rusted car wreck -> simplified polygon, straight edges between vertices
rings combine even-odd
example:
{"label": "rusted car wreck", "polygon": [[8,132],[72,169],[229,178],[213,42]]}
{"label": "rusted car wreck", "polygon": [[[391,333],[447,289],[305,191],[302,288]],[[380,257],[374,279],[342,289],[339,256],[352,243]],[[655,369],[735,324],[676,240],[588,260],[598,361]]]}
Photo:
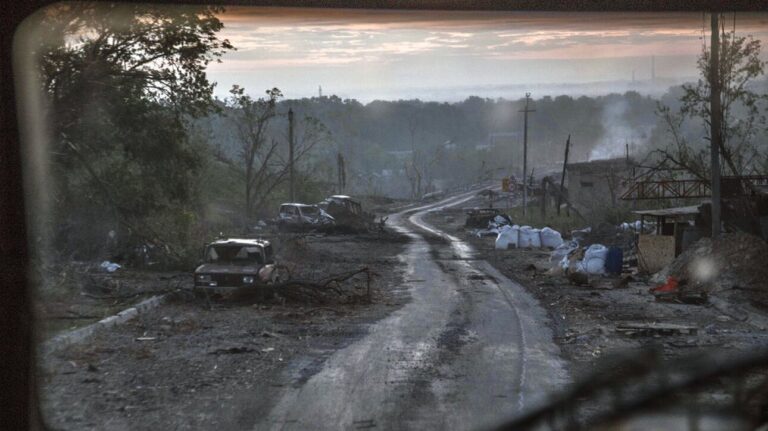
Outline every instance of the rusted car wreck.
{"label": "rusted car wreck", "polygon": [[334,218],[337,230],[344,230],[352,232],[363,232],[374,228],[375,215],[364,211],[361,204],[349,196],[343,195],[332,195],[327,198],[318,204],[321,209]]}
{"label": "rusted car wreck", "polygon": [[194,270],[195,287],[210,289],[216,291],[224,291],[250,287],[257,288],[278,283],[280,278],[274,258],[273,248],[269,241],[253,239],[239,239],[238,238],[217,240],[205,246],[202,263]]}

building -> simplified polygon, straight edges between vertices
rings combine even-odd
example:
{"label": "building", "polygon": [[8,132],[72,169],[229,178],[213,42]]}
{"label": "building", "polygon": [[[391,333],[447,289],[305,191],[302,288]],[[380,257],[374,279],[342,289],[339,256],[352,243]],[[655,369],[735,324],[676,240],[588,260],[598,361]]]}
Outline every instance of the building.
{"label": "building", "polygon": [[637,165],[632,158],[621,157],[621,158],[595,160],[586,162],[570,163],[566,166],[566,184],[569,202],[579,210],[588,211],[598,208],[611,207],[622,205],[621,196],[631,182]]}

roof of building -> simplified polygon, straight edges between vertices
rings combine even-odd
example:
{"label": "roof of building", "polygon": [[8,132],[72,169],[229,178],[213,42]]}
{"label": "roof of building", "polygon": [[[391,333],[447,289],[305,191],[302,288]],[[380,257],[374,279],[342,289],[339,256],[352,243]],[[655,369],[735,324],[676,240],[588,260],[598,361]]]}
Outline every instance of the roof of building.
{"label": "roof of building", "polygon": [[647,210],[637,210],[632,212],[639,215],[662,216],[666,217],[671,216],[686,216],[695,215],[699,213],[699,205],[692,206]]}

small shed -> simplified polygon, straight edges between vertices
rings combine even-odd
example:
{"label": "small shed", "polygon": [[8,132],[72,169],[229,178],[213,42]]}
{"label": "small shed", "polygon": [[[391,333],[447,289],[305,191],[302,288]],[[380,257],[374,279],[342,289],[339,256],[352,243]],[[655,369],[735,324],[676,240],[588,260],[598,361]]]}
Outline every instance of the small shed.
{"label": "small shed", "polygon": [[[666,266],[692,243],[701,237],[701,232],[696,228],[694,223],[700,212],[699,205],[693,206],[647,210],[639,210],[633,212],[640,216],[641,226],[638,242],[638,262],[640,269],[649,272],[656,272]],[[655,221],[655,231],[651,234],[644,234],[649,217]]]}

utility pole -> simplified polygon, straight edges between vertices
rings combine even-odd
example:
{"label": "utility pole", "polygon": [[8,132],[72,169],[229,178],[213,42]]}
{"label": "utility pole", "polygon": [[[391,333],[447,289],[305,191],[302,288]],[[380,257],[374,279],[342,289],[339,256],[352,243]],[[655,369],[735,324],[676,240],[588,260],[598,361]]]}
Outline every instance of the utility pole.
{"label": "utility pole", "polygon": [[289,193],[291,202],[295,202],[295,198],[294,165],[294,126],[293,113],[292,108],[289,108],[288,115],[289,128],[288,132],[289,150]]}
{"label": "utility pole", "polygon": [[527,143],[528,121],[528,112],[535,112],[535,110],[529,108],[530,96],[530,92],[526,92],[526,97],[525,108],[519,112],[524,112],[524,137],[523,148],[524,152],[523,157],[523,214],[527,216],[527,195],[528,191],[527,176]]}
{"label": "utility pole", "polygon": [[712,229],[712,240],[716,239],[719,235],[721,230],[721,199],[720,168],[719,153],[721,145],[722,136],[721,131],[721,89],[719,71],[719,17],[717,13],[711,13],[711,43],[710,70],[710,111],[711,115],[710,122],[711,179],[711,190],[712,200],[711,207]]}
{"label": "utility pole", "polygon": [[345,161],[343,156],[341,152],[337,152],[337,185],[338,193],[343,194],[345,188],[346,178],[345,165]]}
{"label": "utility pole", "polygon": [[560,186],[560,193],[557,199],[557,215],[560,216],[560,207],[562,203],[562,197],[564,193],[564,181],[566,173],[566,170],[568,159],[570,143],[570,134],[569,134],[566,142],[564,159],[562,172]]}

